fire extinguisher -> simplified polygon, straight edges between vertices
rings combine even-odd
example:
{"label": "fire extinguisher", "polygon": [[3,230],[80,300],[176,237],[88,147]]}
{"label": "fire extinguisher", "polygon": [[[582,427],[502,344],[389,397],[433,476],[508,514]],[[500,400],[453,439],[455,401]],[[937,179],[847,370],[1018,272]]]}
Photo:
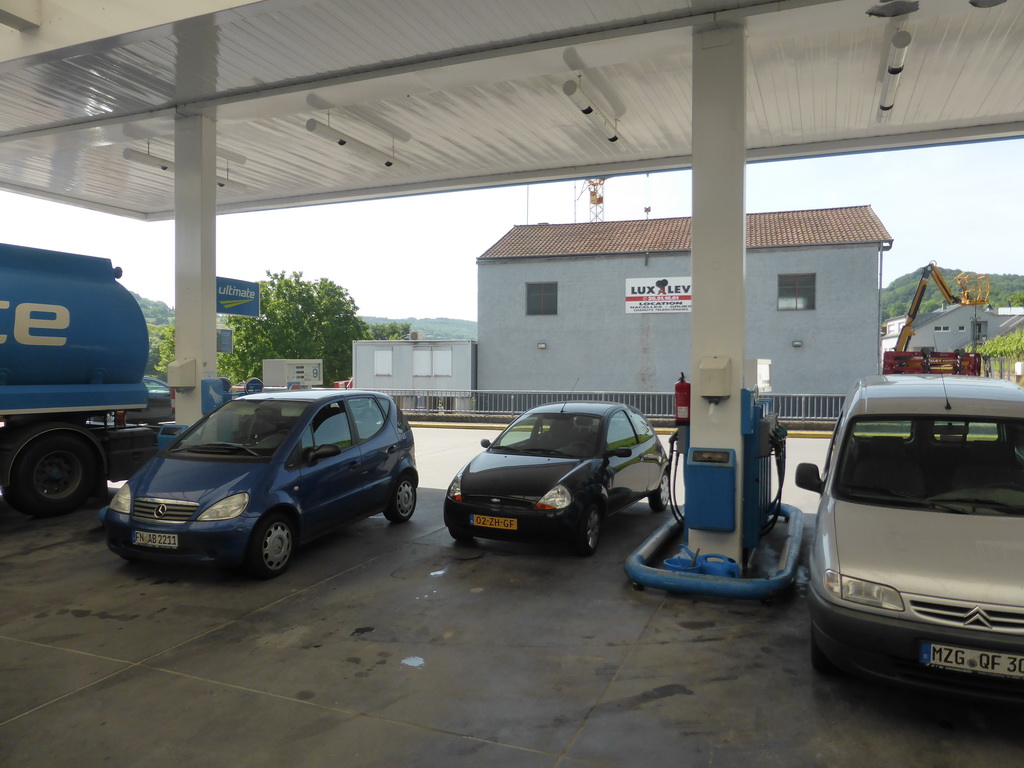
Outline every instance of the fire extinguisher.
{"label": "fire extinguisher", "polygon": [[691,384],[685,380],[685,375],[681,372],[680,377],[675,386],[675,394],[676,426],[689,426],[690,422],[690,412]]}

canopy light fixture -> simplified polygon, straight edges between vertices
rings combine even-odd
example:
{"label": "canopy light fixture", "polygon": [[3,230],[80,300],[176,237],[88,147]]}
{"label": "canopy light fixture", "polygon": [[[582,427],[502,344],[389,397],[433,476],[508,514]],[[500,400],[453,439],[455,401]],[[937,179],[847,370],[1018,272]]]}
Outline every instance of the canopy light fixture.
{"label": "canopy light fixture", "polygon": [[[125,160],[138,164],[156,168],[173,173],[175,166],[174,162],[148,153],[126,148],[122,154]],[[217,176],[216,181],[218,187],[238,192],[245,192],[249,190],[247,186],[231,179]]]}
{"label": "canopy light fixture", "polygon": [[615,124],[610,121],[593,106],[592,102],[582,90],[576,80],[568,80],[563,83],[562,91],[574,104],[578,109],[594,123],[610,142],[616,142],[619,138]]}
{"label": "canopy light fixture", "polygon": [[308,131],[350,150],[357,155],[377,164],[381,164],[387,167],[392,167],[396,162],[394,158],[374,148],[348,136],[338,131],[330,126],[311,117],[304,125]]}
{"label": "canopy light fixture", "polygon": [[146,153],[131,149],[124,149],[123,154],[124,159],[140,164],[158,168],[167,171],[169,170],[173,172],[174,165],[173,161],[168,160]]}
{"label": "canopy light fixture", "polygon": [[920,4],[919,0],[881,0],[883,1],[866,11],[867,15],[880,18],[893,18],[911,13],[919,10]]}
{"label": "canopy light fixture", "polygon": [[218,187],[226,189],[230,191],[243,192],[247,192],[248,188],[247,186],[238,182],[225,177],[217,177],[216,182]]}
{"label": "canopy light fixture", "polygon": [[900,75],[903,71],[907,50],[913,37],[907,30],[899,30],[891,37],[889,54],[887,60],[886,71],[883,77],[881,94],[879,102],[879,120],[881,121],[894,106],[896,92]]}

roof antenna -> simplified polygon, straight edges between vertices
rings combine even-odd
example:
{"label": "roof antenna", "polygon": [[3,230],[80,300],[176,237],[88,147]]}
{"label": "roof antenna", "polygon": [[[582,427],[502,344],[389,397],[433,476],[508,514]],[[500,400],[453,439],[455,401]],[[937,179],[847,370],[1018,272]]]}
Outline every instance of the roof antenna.
{"label": "roof antenna", "polygon": [[949,400],[945,385],[945,375],[940,375],[940,380],[942,383],[943,391],[945,398],[945,410],[952,410]]}
{"label": "roof antenna", "polygon": [[[574,392],[577,385],[578,385],[579,378],[578,376],[568,394],[570,395]],[[564,409],[567,402],[563,402],[560,412],[564,412]]]}

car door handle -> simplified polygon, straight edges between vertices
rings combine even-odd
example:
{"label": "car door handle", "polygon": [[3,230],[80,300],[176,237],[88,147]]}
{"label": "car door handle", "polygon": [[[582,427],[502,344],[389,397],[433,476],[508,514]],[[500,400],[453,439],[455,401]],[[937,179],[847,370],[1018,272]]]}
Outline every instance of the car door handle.
{"label": "car door handle", "polygon": [[391,445],[387,448],[386,453],[390,454],[394,453],[397,449],[398,445]]}

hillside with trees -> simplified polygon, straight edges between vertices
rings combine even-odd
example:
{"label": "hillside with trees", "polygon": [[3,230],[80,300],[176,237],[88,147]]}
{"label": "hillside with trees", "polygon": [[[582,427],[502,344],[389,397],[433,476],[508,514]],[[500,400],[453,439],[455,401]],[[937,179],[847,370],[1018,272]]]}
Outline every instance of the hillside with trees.
{"label": "hillside with trees", "polygon": [[[477,323],[472,321],[448,318],[414,318],[410,317],[397,319],[364,316],[360,318],[372,326],[377,325],[390,326],[394,324],[407,325],[410,330],[423,331],[427,339],[436,340],[477,340]],[[397,338],[394,336],[388,336],[380,337],[376,336],[373,338]]]}
{"label": "hillside with trees", "polygon": [[[891,283],[881,292],[882,322],[890,318],[905,315],[920,282],[921,274],[920,270],[902,276]],[[1024,306],[1024,276],[1009,274],[989,274],[990,288],[989,304],[994,308],[1009,306]],[[939,290],[931,280],[926,289],[919,313],[924,314],[939,309],[943,300]],[[959,287],[954,281],[955,277],[966,270],[943,268],[939,266],[939,270],[954,296],[959,295]]]}
{"label": "hillside with trees", "polygon": [[136,300],[141,308],[147,324],[153,326],[161,326],[173,323],[174,317],[174,310],[162,301],[152,300],[142,297],[138,294],[131,292],[131,294]]}

